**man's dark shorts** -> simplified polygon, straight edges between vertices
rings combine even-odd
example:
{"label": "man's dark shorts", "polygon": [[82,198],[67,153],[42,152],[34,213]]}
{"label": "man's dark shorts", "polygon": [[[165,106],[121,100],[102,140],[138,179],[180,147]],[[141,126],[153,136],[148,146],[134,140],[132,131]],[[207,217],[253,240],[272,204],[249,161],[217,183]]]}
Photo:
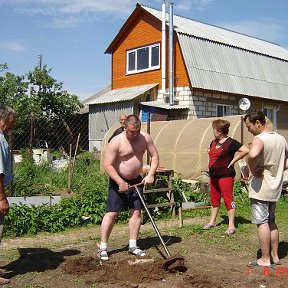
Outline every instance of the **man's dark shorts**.
{"label": "man's dark shorts", "polygon": [[[115,181],[110,178],[109,179],[109,186],[107,204],[106,206],[107,212],[115,212],[126,211],[129,209],[139,210],[144,208],[139,197],[135,188],[130,188],[127,192],[123,193],[118,193],[119,187]],[[140,175],[139,177],[133,180],[124,180],[130,185],[134,185],[142,182],[142,178]],[[139,190],[141,194],[142,196],[143,194],[143,186],[139,186]]]}

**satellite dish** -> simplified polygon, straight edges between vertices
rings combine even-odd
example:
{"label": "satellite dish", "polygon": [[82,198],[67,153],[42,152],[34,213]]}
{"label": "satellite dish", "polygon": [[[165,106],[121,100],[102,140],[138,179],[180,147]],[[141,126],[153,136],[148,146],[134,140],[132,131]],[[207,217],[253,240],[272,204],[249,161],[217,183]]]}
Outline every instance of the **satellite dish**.
{"label": "satellite dish", "polygon": [[248,110],[249,109],[251,104],[249,99],[247,98],[241,98],[239,101],[239,108],[244,111]]}

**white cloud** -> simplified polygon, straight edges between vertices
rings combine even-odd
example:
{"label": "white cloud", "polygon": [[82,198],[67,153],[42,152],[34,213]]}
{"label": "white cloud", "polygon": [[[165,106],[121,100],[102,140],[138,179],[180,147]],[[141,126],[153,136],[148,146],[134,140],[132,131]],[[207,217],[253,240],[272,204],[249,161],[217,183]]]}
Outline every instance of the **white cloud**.
{"label": "white cloud", "polygon": [[87,0],[83,1],[75,0],[10,0],[8,3],[2,0],[0,0],[0,4],[8,6],[15,6],[15,10],[19,13],[27,14],[31,15],[31,14],[54,15],[64,14],[67,15],[72,15],[84,13],[101,13],[125,15],[136,5],[137,1],[127,0]]}
{"label": "white cloud", "polygon": [[[72,27],[80,23],[95,21],[101,19],[104,17],[118,17],[124,19],[129,16],[131,12],[136,6],[137,0],[84,0],[86,1],[75,0],[0,0],[0,6],[9,6],[13,8],[16,13],[32,16],[33,15],[39,15],[51,17],[49,23],[58,28],[63,28]],[[204,9],[208,5],[214,0],[176,0],[174,4],[175,8],[179,12],[192,10],[191,12]],[[162,0],[147,0],[146,4],[161,10]]]}
{"label": "white cloud", "polygon": [[69,28],[77,26],[77,24],[81,23],[82,21],[80,17],[74,16],[68,16],[66,17],[57,17],[53,22],[53,27],[56,28],[61,28],[61,29],[65,28]]}
{"label": "white cloud", "polygon": [[14,0],[6,1],[0,0],[0,6],[3,5],[12,7],[16,13],[30,16],[37,15],[50,17],[49,21],[45,20],[45,22],[55,28],[64,28],[73,27],[80,23],[85,23],[93,21],[101,21],[102,18],[117,17],[125,19],[136,6],[137,1],[133,0],[87,0],[83,1],[75,0]]}
{"label": "white cloud", "polygon": [[254,37],[262,39],[276,43],[282,39],[286,38],[286,33],[285,29],[286,23],[282,23],[277,20],[273,19],[266,19],[264,20],[253,20],[234,22],[230,22],[218,23],[218,26],[234,31],[248,35]]}
{"label": "white cloud", "polygon": [[[175,7],[180,13],[183,12],[187,13],[188,10],[191,14],[193,14],[197,11],[201,11],[203,10],[215,0],[182,0],[180,1],[175,1],[174,5]],[[179,14],[178,12],[177,14]]]}
{"label": "white cloud", "polygon": [[0,49],[2,49],[15,52],[20,52],[26,49],[25,48],[25,47],[21,41],[12,40],[10,41],[0,41]]}

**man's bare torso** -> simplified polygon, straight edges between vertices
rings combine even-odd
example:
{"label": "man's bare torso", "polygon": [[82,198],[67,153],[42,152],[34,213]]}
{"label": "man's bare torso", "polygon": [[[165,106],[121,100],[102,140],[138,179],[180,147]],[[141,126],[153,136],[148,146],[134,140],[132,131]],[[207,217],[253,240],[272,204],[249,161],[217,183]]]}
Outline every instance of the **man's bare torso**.
{"label": "man's bare torso", "polygon": [[147,142],[146,144],[145,134],[141,132],[136,138],[129,141],[126,137],[125,132],[117,136],[118,143],[117,141],[118,148],[117,146],[119,152],[117,157],[115,161],[114,168],[122,178],[127,180],[136,179],[140,174],[142,169],[143,163],[143,156],[146,150]]}

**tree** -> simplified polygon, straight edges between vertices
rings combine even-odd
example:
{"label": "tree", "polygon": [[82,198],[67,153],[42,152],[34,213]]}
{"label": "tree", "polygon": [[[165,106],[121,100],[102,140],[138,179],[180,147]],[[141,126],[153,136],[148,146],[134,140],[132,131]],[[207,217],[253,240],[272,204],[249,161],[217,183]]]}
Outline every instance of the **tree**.
{"label": "tree", "polygon": [[[8,69],[7,63],[1,64],[0,62],[0,72],[5,71],[3,70]],[[1,78],[0,77],[0,79],[1,79]]]}
{"label": "tree", "polygon": [[4,77],[1,77],[0,86],[0,105],[8,106],[13,108],[19,112],[21,116],[23,110],[26,107],[28,99],[27,95],[28,87],[28,82],[24,82],[24,76],[17,76],[9,72],[7,72]]}
{"label": "tree", "polygon": [[[0,76],[0,106],[7,106],[11,107],[16,111],[17,115],[17,124],[14,131],[13,130],[13,135],[22,134],[25,130],[27,126],[27,121],[29,121],[28,105],[29,101],[27,91],[28,93],[28,83],[23,75],[17,76],[10,72],[6,72],[4,76]],[[0,64],[2,72],[8,68],[6,64]]]}
{"label": "tree", "polygon": [[47,125],[51,124],[52,125],[54,121],[62,121],[69,133],[69,127],[65,121],[66,118],[75,114],[80,111],[82,105],[80,101],[77,96],[73,94],[69,94],[66,90],[63,90],[63,82],[57,82],[53,77],[49,75],[52,69],[47,69],[47,65],[44,65],[43,68],[35,67],[34,71],[28,72],[28,78],[30,85],[30,96],[31,122],[30,145],[32,145],[32,136],[34,125],[39,123],[44,123]]}
{"label": "tree", "polygon": [[57,82],[53,77],[49,75],[52,69],[47,69],[46,64],[42,69],[35,67],[34,71],[28,73],[28,78],[30,85],[30,99],[32,111],[35,115],[41,119],[45,119],[49,120],[52,118],[62,119],[68,117],[66,116],[71,116],[80,111],[82,105],[80,101],[77,96],[78,95],[70,94],[65,90],[63,90],[63,82]]}
{"label": "tree", "polygon": [[[27,126],[30,121],[30,138],[29,145],[32,152],[33,140],[36,129],[44,125],[53,125],[54,121],[61,121],[64,125],[66,118],[76,114],[81,109],[82,105],[77,95],[68,93],[67,91],[63,89],[63,82],[59,82],[50,75],[52,69],[48,69],[46,64],[42,68],[36,67],[25,75],[17,76],[7,71],[4,76],[0,76],[0,105],[6,105],[14,108],[17,114],[17,120],[15,134],[26,133],[27,137]],[[8,69],[7,64],[0,64],[0,73]]]}

